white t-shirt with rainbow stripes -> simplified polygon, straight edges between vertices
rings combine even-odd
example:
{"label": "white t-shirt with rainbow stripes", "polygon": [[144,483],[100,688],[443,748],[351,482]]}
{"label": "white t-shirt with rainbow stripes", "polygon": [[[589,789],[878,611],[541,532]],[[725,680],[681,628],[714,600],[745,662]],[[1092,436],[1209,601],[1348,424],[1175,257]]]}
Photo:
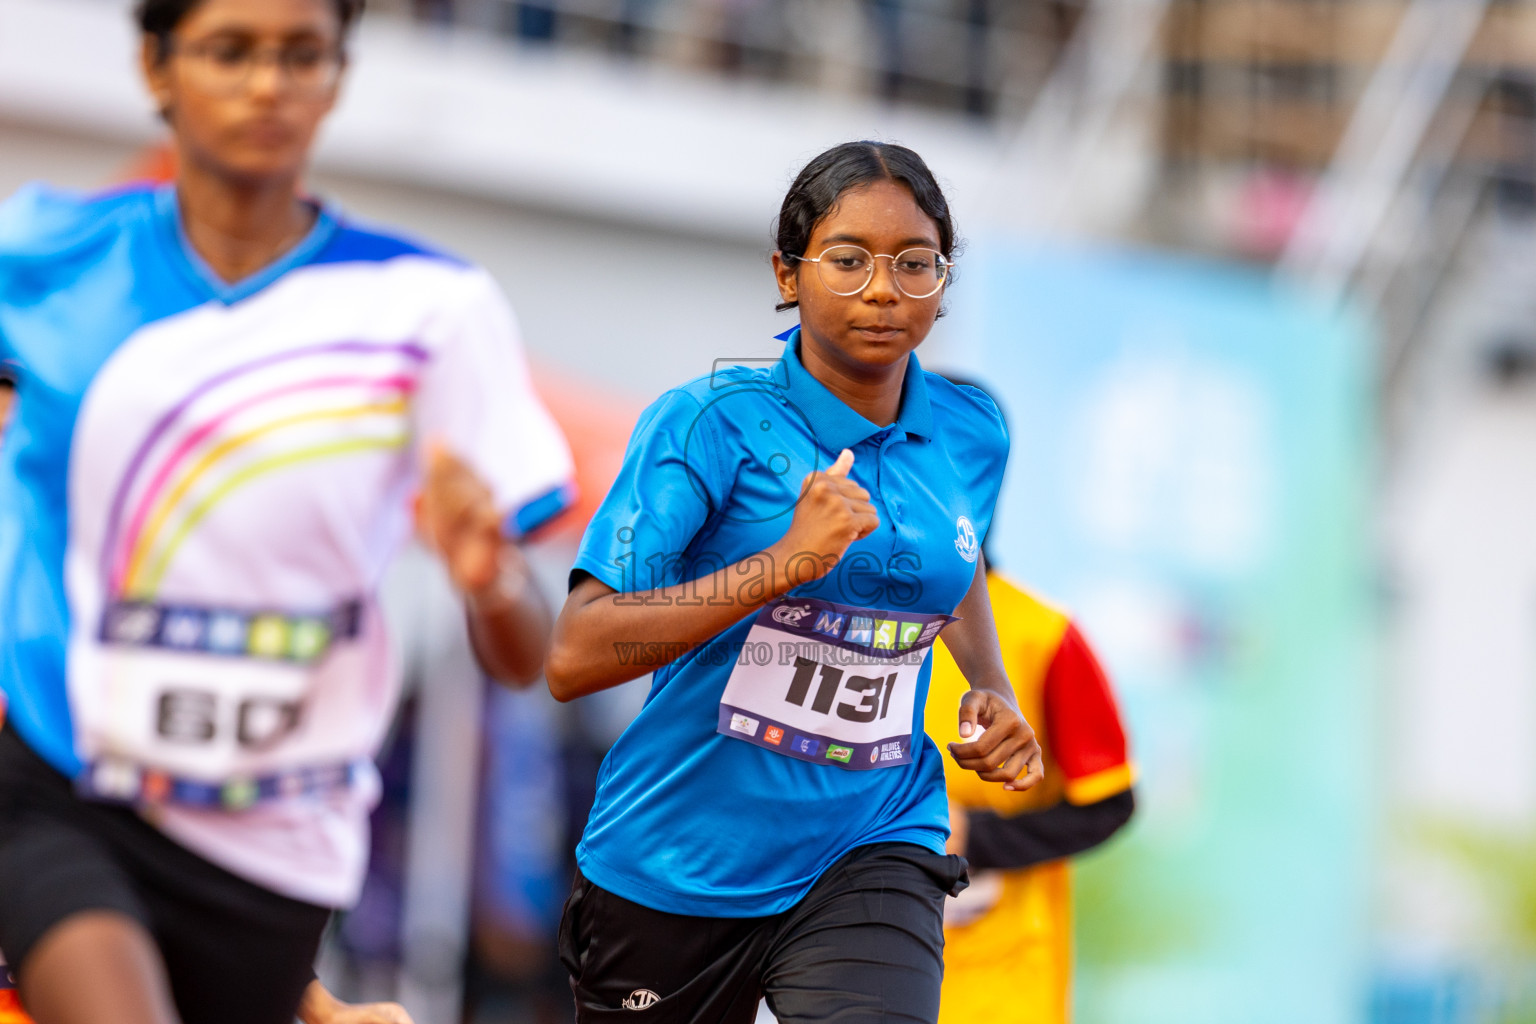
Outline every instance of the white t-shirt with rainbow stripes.
{"label": "white t-shirt with rainbow stripes", "polygon": [[366,819],[379,787],[371,762],[396,705],[390,649],[374,595],[384,569],[410,529],[407,504],[427,441],[440,440],[489,482],[515,536],[533,528],[570,504],[571,462],[564,439],[531,389],[513,315],[487,273],[391,235],[357,227],[322,207],[312,233],[278,263],[234,286],[218,280],[185,242],[173,188],[134,188],[88,199],[31,186],[0,207],[0,354],[18,378],[18,406],[0,447],[0,667],[11,728],[90,797],[131,802],[169,835],[210,860],[284,895],[337,907],[356,899],[367,852]]}

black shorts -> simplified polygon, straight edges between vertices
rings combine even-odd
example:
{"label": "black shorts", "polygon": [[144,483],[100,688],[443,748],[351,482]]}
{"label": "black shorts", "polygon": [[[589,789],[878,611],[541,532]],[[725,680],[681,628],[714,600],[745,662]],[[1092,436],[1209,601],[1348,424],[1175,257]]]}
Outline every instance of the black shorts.
{"label": "black shorts", "polygon": [[134,918],[150,932],[161,951],[182,1024],[291,1024],[303,992],[312,979],[315,954],[330,915],[329,909],[282,897],[213,865],[159,832],[130,809],[80,800],[69,783],[7,727],[0,731],[0,947],[18,977],[24,978],[26,958],[48,930],[72,915],[87,911],[116,911]]}
{"label": "black shorts", "polygon": [[943,969],[942,901],[966,885],[966,864],[959,856],[940,856],[910,843],[885,843],[856,848],[827,870],[799,905],[772,917],[716,918],[675,915],[649,909],[597,887],[578,873],[560,928],[559,952],[571,979],[580,1024],[614,1021],[642,1024],[751,1024],[762,997],[783,1024],[937,1021]]}

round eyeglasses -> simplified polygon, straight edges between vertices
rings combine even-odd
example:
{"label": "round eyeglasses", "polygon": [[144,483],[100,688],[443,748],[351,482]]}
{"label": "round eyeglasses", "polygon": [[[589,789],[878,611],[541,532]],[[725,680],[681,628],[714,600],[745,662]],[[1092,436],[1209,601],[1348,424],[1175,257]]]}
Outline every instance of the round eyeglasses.
{"label": "round eyeglasses", "polygon": [[876,259],[890,258],[893,278],[898,289],[909,298],[921,299],[933,296],[946,284],[953,263],[939,252],[928,248],[909,248],[895,255],[873,254],[857,245],[837,245],[824,250],[819,257],[793,256],[798,261],[816,264],[819,278],[829,291],[840,296],[854,295],[864,290],[873,279]]}
{"label": "round eyeglasses", "polygon": [[294,92],[306,95],[324,94],[338,82],[344,61],[338,48],[320,43],[304,42],[269,48],[256,46],[244,40],[218,38],[173,47],[171,51],[186,60],[198,87],[207,94],[224,97],[237,96],[246,89],[256,68],[270,63],[280,70],[281,77]]}

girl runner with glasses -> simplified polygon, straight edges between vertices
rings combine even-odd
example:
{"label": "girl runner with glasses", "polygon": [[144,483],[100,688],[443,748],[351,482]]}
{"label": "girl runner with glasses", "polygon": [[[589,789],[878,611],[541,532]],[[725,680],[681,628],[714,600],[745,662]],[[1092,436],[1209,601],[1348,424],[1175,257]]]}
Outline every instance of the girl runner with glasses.
{"label": "girl runner with glasses", "polygon": [[1007,433],[990,398],[923,371],[914,353],[937,319],[956,240],[946,200],[920,156],[900,146],[859,141],[826,151],[803,169],[783,203],[773,263],[783,308],[798,308],[801,320],[772,368],[731,368],[671,390],[642,414],[618,478],[584,537],[546,668],[551,691],[565,701],[655,671],[647,704],[604,761],[559,944],[582,1022],[623,1019],[730,1024],[752,1021],[762,995],[781,1022],[935,1021],[940,1003],[943,897],[965,886],[965,862],[943,852],[948,820],[941,755],[922,730],[930,648],[941,629],[971,687],[958,704],[957,763],[1004,787],[1025,790],[1041,779],[1041,753],[1002,667],[981,553],[1007,458]]}
{"label": "girl runner with glasses", "polygon": [[172,134],[180,173],[174,185],[83,197],[30,186],[0,208],[0,360],[15,364],[18,403],[0,446],[0,677],[9,709],[0,741],[0,948],[15,967],[23,1003],[40,1024],[289,1024],[302,1003],[307,1021],[366,1020],[314,987],[313,956],[331,911],[356,899],[367,852],[367,815],[380,787],[371,761],[397,701],[375,588],[411,524],[440,555],[464,603],[480,663],[496,678],[527,684],[539,675],[551,619],[513,542],[570,500],[568,448],[531,390],[511,310],[488,274],[301,197],[299,185],[315,132],[334,103],[359,0],[142,0],[143,73]]}

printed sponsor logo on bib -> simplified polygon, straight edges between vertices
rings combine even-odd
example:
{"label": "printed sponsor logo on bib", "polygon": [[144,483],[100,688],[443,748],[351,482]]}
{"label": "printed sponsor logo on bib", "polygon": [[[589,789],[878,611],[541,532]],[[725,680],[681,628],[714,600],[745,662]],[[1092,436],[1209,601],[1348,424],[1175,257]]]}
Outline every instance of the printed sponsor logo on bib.
{"label": "printed sponsor logo on bib", "polygon": [[911,763],[918,678],[935,638],[953,616],[854,608],[812,599],[782,599],[758,611],[724,691],[719,710],[718,733],[802,760],[853,770],[893,767]]}

